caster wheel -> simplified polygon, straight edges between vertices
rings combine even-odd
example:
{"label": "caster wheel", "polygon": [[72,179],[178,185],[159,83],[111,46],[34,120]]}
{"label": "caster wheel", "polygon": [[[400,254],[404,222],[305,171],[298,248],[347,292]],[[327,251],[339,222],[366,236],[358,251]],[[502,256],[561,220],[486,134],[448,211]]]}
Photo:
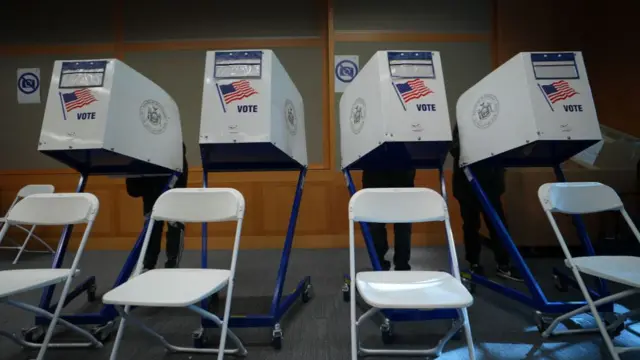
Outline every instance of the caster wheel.
{"label": "caster wheel", "polygon": [[313,289],[311,284],[309,282],[306,286],[306,287],[302,294],[301,298],[303,303],[308,303],[311,299],[313,296]]}
{"label": "caster wheel", "polygon": [[280,332],[279,332],[274,331],[271,342],[271,346],[276,350],[280,350],[282,349],[282,345],[283,339],[281,330]]}
{"label": "caster wheel", "polygon": [[44,339],[46,333],[45,329],[41,326],[35,326],[31,328],[23,331],[23,337],[25,341],[33,343],[42,343]]}
{"label": "caster wheel", "polygon": [[569,289],[569,287],[566,281],[561,277],[557,275],[553,275],[555,289],[561,292],[567,292]]}
{"label": "caster wheel", "polygon": [[381,325],[380,329],[381,333],[382,341],[385,345],[390,345],[394,343],[395,338],[391,327],[390,324],[386,323],[382,325]]}
{"label": "caster wheel", "polygon": [[474,283],[470,280],[466,278],[462,278],[462,282],[465,287],[469,292],[470,294],[474,294],[476,289],[476,284]]}
{"label": "caster wheel", "polygon": [[199,349],[205,348],[207,344],[207,340],[203,329],[198,329],[200,330],[197,330],[192,333],[193,347]]}
{"label": "caster wheel", "polygon": [[382,342],[386,345],[390,345],[394,343],[395,338],[393,333],[390,331],[382,331],[381,334],[382,338]]}
{"label": "caster wheel", "polygon": [[87,292],[87,296],[88,302],[95,302],[97,299],[97,286],[94,282],[88,289]]}
{"label": "caster wheel", "polygon": [[536,310],[535,315],[535,320],[536,326],[538,330],[541,334],[548,329],[548,324],[542,313]]}
{"label": "caster wheel", "polygon": [[91,330],[91,334],[99,341],[103,343],[104,343],[110,340],[115,330],[114,322],[111,321],[106,324],[101,326],[96,327]]}
{"label": "caster wheel", "polygon": [[350,287],[346,280],[344,285],[343,283],[342,292],[343,301],[348,303],[349,301],[350,303]]}

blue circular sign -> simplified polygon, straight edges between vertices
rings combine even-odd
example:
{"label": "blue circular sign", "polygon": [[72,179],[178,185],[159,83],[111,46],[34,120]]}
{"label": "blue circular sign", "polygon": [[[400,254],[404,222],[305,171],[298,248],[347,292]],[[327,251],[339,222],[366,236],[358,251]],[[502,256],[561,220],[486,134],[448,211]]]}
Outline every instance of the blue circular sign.
{"label": "blue circular sign", "polygon": [[335,70],[335,74],[337,78],[341,81],[346,83],[350,83],[355,78],[358,73],[358,66],[353,61],[349,60],[342,60],[336,65]]}
{"label": "blue circular sign", "polygon": [[32,94],[38,90],[40,83],[38,76],[30,72],[28,72],[21,75],[18,80],[18,89],[23,93],[27,95]]}

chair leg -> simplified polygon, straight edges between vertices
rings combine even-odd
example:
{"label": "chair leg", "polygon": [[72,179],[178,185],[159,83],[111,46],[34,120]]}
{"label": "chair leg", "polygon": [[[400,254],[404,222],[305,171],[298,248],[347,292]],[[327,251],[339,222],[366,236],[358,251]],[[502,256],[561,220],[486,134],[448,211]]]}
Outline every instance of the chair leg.
{"label": "chair leg", "polygon": [[54,313],[48,328],[43,342],[39,352],[36,360],[43,360],[49,343],[50,343],[52,337],[63,307],[64,307],[66,298],[70,288],[73,278],[72,274],[70,274],[65,281],[64,286]]}
{"label": "chair leg", "polygon": [[467,308],[463,309],[460,309],[460,314],[462,318],[465,335],[466,340],[469,354],[469,360],[475,360],[476,356],[475,355],[475,351],[470,324]]}
{"label": "chair leg", "polygon": [[351,359],[354,360],[358,359],[358,349],[357,326],[356,301],[356,292],[357,290],[355,284],[355,280],[352,280],[353,287],[352,285],[350,292],[350,315],[351,321],[350,319],[351,325]]}
{"label": "chair leg", "polygon": [[[114,343],[111,354],[110,355],[110,360],[116,360],[120,344],[122,340],[125,327],[126,323],[126,318],[125,316],[121,316],[121,317],[117,333],[115,338]],[[127,313],[131,310],[129,305],[125,306],[124,311],[117,310],[121,313]]]}
{"label": "chair leg", "polygon": [[225,348],[228,329],[232,296],[234,281],[231,277],[228,284],[227,291],[225,309],[222,321],[222,326],[219,344],[219,350],[217,360],[223,360]]}
{"label": "chair leg", "polygon": [[[28,234],[18,252],[13,262],[13,265],[17,264],[20,257],[23,252],[24,252],[29,241],[32,236],[36,226],[34,224],[29,231]],[[21,227],[20,227],[21,229],[25,230],[27,230]]]}
{"label": "chair leg", "polygon": [[597,308],[593,301],[587,288],[578,270],[573,266],[572,271],[574,276],[586,300],[603,338],[604,341],[611,355],[613,360],[620,360],[619,355],[607,330],[607,328],[601,318]]}

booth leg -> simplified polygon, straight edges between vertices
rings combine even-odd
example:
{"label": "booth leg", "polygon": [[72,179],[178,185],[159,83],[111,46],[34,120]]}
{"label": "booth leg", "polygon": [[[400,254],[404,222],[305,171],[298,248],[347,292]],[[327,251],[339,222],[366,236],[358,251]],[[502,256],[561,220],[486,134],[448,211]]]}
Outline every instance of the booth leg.
{"label": "booth leg", "polygon": [[[408,309],[404,310],[382,310],[381,313],[384,317],[385,321],[395,322],[420,321],[450,319],[458,319],[458,313],[456,309],[427,310]],[[375,271],[383,271],[378,259],[368,225],[365,223],[360,223],[361,230],[364,238],[365,244],[372,266]],[[351,280],[348,274],[345,274],[342,290],[343,296],[343,301],[350,302]],[[349,170],[345,169],[343,172],[350,195],[353,196],[357,190]],[[441,189],[443,196],[446,200],[446,191],[443,171],[440,168],[441,180]]]}
{"label": "booth leg", "polygon": [[[62,233],[53,259],[52,268],[57,269],[61,268],[64,261],[70,237],[73,230],[73,225],[66,225]],[[51,304],[52,299],[55,289],[55,285],[51,285],[44,289],[41,297],[39,307],[44,310],[48,310],[55,306]],[[71,291],[67,297],[67,304],[85,291],[90,289],[85,285],[92,280],[89,280]],[[76,193],[84,192],[89,174],[83,173],[76,188]],[[47,324],[50,320],[41,316],[36,316],[35,323],[38,325]],[[36,332],[38,330],[30,329],[26,333],[28,334],[32,330]],[[93,279],[93,284],[95,284],[95,279]]]}
{"label": "booth leg", "polygon": [[[204,269],[208,268],[208,223],[205,222],[201,224],[201,268]],[[208,188],[208,170],[206,166],[206,162],[203,160],[203,188]],[[210,299],[203,299],[200,304],[201,308],[207,310]],[[214,296],[218,296],[217,292]]]}
{"label": "booth leg", "polygon": [[487,285],[494,290],[502,293],[506,296],[517,301],[523,302],[527,305],[537,308],[544,307],[547,302],[545,295],[525,262],[502,221],[493,207],[482,188],[469,167],[465,167],[464,172],[484,210],[488,214],[492,224],[496,230],[504,247],[505,247],[523,277],[524,281],[532,296],[531,300],[526,300],[527,296],[513,289],[502,286],[476,274],[465,273],[465,278],[474,280],[483,285]]}
{"label": "booth leg", "polygon": [[[286,278],[290,254],[292,249],[299,210],[307,171],[305,166],[300,172],[285,240],[280,261],[274,293],[271,303],[269,314],[254,314],[239,316],[229,316],[229,328],[235,328],[272,327],[272,346],[279,350],[282,345],[283,334],[280,322],[282,318],[299,297],[305,303],[309,301],[312,295],[311,279],[308,275],[300,281],[293,292],[283,297],[283,290]],[[206,337],[205,329],[217,327],[215,323],[208,319],[202,317],[201,322],[202,328],[193,332],[194,342],[198,347],[203,344],[202,340]],[[202,224],[202,245],[205,250],[207,243],[207,225]],[[202,251],[202,267],[208,267],[206,250]],[[204,176],[203,181],[204,186],[208,186],[207,175],[207,169],[203,169]],[[201,307],[205,309],[210,306],[208,298],[201,303]]]}
{"label": "booth leg", "polygon": [[[62,315],[61,318],[75,325],[98,325],[90,331],[101,341],[105,341],[109,339],[112,333],[116,329],[113,322],[118,315],[117,310],[111,305],[105,305],[98,313],[90,313]],[[146,218],[143,228],[118,277],[115,282],[113,289],[127,281],[131,275],[139,258],[142,245],[150,220]],[[89,300],[96,300],[96,294],[95,277],[91,277],[71,291],[66,299],[65,306],[82,293],[86,291],[89,296]],[[63,240],[61,240],[54,261],[54,268],[59,268],[62,263],[70,235],[72,231],[72,226],[68,226],[63,233]],[[44,317],[36,316],[36,326],[30,329],[25,331],[24,335],[27,339],[32,338],[32,334],[38,333],[39,327],[49,323],[51,321]],[[49,303],[46,309],[50,309],[56,305],[50,305],[51,299],[55,286],[51,286],[51,294],[45,293],[43,295],[50,295],[45,300]],[[175,173],[170,179],[163,192],[171,188],[178,176]],[[85,174],[82,178],[78,187],[78,192],[84,191],[87,176]]]}

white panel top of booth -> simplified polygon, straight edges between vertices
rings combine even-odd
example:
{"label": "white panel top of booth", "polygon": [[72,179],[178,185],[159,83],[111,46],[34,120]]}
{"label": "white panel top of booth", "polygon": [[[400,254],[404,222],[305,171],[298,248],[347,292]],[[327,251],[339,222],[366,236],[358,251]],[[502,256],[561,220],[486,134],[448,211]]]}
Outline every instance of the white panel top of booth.
{"label": "white panel top of booth", "polygon": [[251,50],[208,51],[206,57],[200,131],[200,144],[204,171],[230,171],[285,170],[299,169],[307,166],[307,156],[303,100],[299,91],[272,50]]}
{"label": "white panel top of booth", "polygon": [[39,151],[85,174],[135,175],[140,174],[165,174],[183,170],[182,132],[178,107],[172,98],[156,84],[117,59],[98,59],[75,61],[55,61],[38,148]]}
{"label": "white panel top of booth", "polygon": [[581,52],[560,52],[556,53],[524,52],[512,58],[461,95],[457,103],[456,113],[460,136],[461,150],[460,162],[463,167],[490,158],[507,166],[553,166],[563,162],[602,139],[588,78]]}
{"label": "white panel top of booth", "polygon": [[441,61],[439,52],[431,51],[378,51],[367,63],[343,93],[340,103],[341,165],[343,169],[386,169],[419,168],[438,168],[444,163],[452,137]]}

